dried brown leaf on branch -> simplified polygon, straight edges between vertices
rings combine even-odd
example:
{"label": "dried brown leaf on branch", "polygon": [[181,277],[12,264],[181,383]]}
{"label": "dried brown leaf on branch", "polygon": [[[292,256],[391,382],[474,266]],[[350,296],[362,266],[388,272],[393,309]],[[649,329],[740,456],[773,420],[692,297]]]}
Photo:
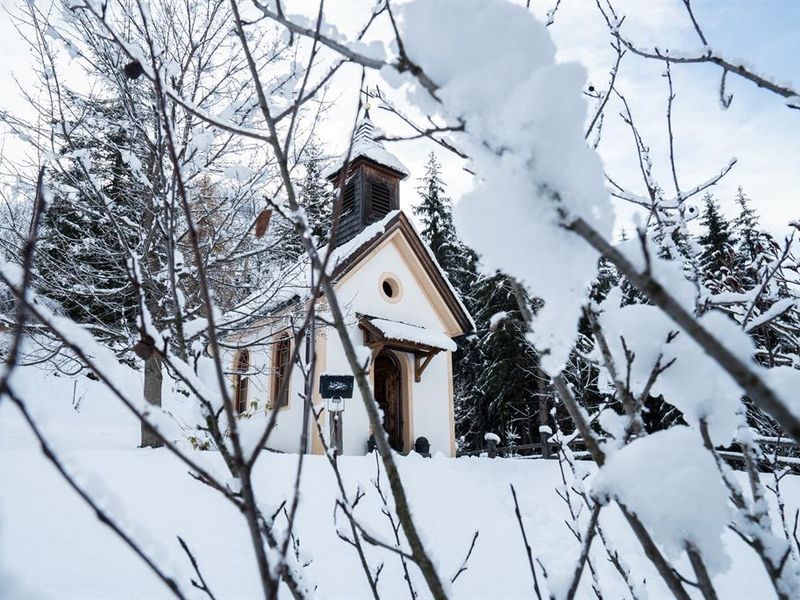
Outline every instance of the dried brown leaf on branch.
{"label": "dried brown leaf on branch", "polygon": [[255,223],[255,235],[257,239],[263,237],[268,229],[270,222],[272,213],[272,209],[265,209],[260,212],[256,218]]}

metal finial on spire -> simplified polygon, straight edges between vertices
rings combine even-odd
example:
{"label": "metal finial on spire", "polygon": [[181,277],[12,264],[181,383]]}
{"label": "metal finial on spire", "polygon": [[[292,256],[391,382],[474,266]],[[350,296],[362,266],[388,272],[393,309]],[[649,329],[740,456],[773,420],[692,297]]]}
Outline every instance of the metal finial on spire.
{"label": "metal finial on spire", "polygon": [[365,95],[364,106],[364,118],[369,119],[370,100],[371,96],[370,95],[368,86],[360,92]]}

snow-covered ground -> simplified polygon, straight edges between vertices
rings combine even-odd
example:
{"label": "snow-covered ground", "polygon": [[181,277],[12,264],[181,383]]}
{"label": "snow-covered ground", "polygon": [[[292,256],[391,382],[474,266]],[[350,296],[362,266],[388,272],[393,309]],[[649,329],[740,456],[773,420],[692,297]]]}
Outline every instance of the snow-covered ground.
{"label": "snow-covered ground", "polygon": [[[218,494],[191,479],[182,465],[166,451],[135,449],[139,428],[98,385],[83,377],[74,380],[29,367],[16,382],[35,395],[34,410],[78,477],[177,579],[188,597],[204,597],[190,586],[191,568],[175,537],[181,535],[197,555],[206,578],[219,599],[260,597],[259,584],[248,535],[240,515]],[[481,531],[468,568],[452,586],[452,598],[533,598],[532,583],[508,485],[515,484],[532,548],[555,580],[567,577],[579,548],[563,521],[568,517],[565,505],[554,492],[560,481],[557,462],[506,459],[423,457],[415,455],[398,459],[416,520],[443,576],[451,577],[460,566],[475,531]],[[43,457],[12,404],[6,400],[0,404],[0,594],[1,598],[118,599],[171,598],[171,594],[72,492]],[[332,521],[336,492],[333,476],[324,457],[306,457],[296,532],[304,558],[312,560],[305,572],[320,598],[358,599],[370,597],[355,551],[337,537]],[[714,580],[721,598],[773,598],[773,592],[758,559],[731,533],[724,540],[732,565]],[[356,515],[370,529],[388,538],[392,534],[371,481],[375,476],[375,457],[343,457],[341,468],[351,495],[359,485],[367,494],[356,507]],[[602,522],[633,573],[645,579],[650,599],[670,596],[615,509],[604,513]],[[257,465],[257,491],[266,509],[278,506],[291,492],[298,456],[265,453]],[[373,567],[385,562],[379,585],[383,599],[408,598],[398,557],[369,546],[367,551]],[[593,556],[607,598],[627,598],[623,583],[596,545]],[[800,480],[788,476],[783,483],[789,515],[800,503]],[[195,452],[195,459],[221,474],[221,458],[213,452]],[[426,597],[424,581],[414,572],[415,587]],[[592,597],[586,576],[578,597]],[[77,413],[72,407],[73,385],[76,397],[82,397]],[[131,389],[141,384],[132,372]]]}

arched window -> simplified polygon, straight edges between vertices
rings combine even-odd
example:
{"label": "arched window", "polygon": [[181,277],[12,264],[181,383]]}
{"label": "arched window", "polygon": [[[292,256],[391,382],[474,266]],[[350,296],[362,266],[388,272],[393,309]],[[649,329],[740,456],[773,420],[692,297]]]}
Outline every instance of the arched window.
{"label": "arched window", "polygon": [[236,411],[240,414],[247,410],[247,401],[249,382],[247,375],[250,367],[250,355],[248,349],[243,349],[237,354],[235,362],[234,389],[234,402]]}
{"label": "arched window", "polygon": [[272,401],[272,408],[279,408],[288,406],[289,394],[289,381],[291,370],[290,357],[291,359],[291,344],[289,336],[285,336],[276,342],[273,346],[273,362]]}

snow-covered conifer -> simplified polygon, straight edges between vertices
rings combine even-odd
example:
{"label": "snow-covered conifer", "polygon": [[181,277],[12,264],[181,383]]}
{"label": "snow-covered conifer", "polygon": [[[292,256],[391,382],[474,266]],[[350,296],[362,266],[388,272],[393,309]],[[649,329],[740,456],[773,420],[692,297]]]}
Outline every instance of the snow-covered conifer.
{"label": "snow-covered conifer", "polygon": [[703,198],[704,207],[700,217],[700,223],[704,230],[697,240],[701,250],[698,260],[706,286],[713,292],[734,288],[736,283],[732,273],[736,269],[735,260],[735,239],[729,222],[722,213],[716,199],[708,192]]}
{"label": "snow-covered conifer", "polygon": [[304,163],[306,174],[300,186],[300,200],[305,212],[306,217],[312,235],[317,246],[327,243],[331,222],[333,203],[333,198],[330,190],[330,186],[323,175],[324,163],[323,152],[318,144],[313,139],[306,148],[306,157]]}

